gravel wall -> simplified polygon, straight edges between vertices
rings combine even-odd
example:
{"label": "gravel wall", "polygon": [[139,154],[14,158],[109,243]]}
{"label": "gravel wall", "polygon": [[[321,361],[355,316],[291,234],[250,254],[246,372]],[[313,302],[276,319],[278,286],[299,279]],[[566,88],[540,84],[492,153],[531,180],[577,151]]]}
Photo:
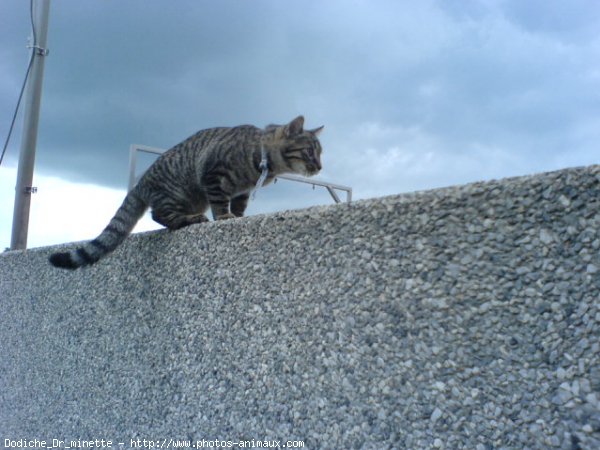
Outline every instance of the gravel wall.
{"label": "gravel wall", "polygon": [[163,231],[134,235],[110,257],[89,268],[72,272],[51,268],[46,259],[56,247],[0,254],[0,440],[109,439],[115,448],[134,448],[146,439],[149,448],[185,440],[209,446],[260,440],[303,441],[306,448],[425,449],[600,449],[600,165],[549,173],[269,215],[195,226],[175,232]]}

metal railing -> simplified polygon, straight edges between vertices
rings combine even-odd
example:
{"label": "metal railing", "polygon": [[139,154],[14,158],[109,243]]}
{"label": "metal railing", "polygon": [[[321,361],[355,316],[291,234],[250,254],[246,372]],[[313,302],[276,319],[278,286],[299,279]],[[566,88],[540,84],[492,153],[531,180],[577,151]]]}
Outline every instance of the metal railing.
{"label": "metal railing", "polygon": [[[325,187],[335,202],[340,204],[342,201],[336,191],[344,191],[346,194],[346,202],[350,203],[352,200],[352,188],[322,180],[286,174],[287,175],[278,175],[274,180],[275,184],[279,179],[284,180],[303,183],[311,185],[314,187],[317,186]],[[159,155],[165,152],[165,149],[136,144],[131,144],[130,149],[129,176],[129,182],[128,189],[131,190],[137,181],[137,178],[135,174],[137,162],[137,153],[141,152]]]}

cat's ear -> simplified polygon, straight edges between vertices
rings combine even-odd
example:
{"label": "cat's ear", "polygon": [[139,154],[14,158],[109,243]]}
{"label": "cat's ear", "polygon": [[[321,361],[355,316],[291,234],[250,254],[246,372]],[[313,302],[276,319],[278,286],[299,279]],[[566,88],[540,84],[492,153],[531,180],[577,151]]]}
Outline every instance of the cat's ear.
{"label": "cat's ear", "polygon": [[297,135],[303,133],[304,117],[300,115],[291,121],[286,127],[286,135],[289,137]]}
{"label": "cat's ear", "polygon": [[318,137],[320,133],[321,133],[324,127],[325,126],[321,126],[312,130],[308,130],[308,132],[312,134],[316,137]]}

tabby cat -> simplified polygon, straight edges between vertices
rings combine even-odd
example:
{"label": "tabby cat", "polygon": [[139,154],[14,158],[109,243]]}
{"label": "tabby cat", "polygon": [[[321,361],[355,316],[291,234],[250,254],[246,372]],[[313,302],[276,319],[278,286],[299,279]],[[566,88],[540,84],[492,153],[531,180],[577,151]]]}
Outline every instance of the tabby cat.
{"label": "tabby cat", "polygon": [[72,269],[92,264],[114,250],[129,234],[147,208],[152,208],[152,217],[155,221],[172,230],[192,224],[209,221],[204,212],[210,207],[214,219],[219,220],[243,216],[251,192],[262,173],[261,161],[265,155],[268,170],[266,183],[271,182],[277,175],[285,173],[296,173],[309,176],[318,173],[321,168],[321,146],[317,138],[323,127],[310,130],[303,130],[304,118],[300,116],[285,125],[270,125],[263,129],[249,125],[203,129],[161,155],[144,174],[136,185],[127,195],[111,221],[97,238],[72,251],[52,254],[49,259],[53,266]]}

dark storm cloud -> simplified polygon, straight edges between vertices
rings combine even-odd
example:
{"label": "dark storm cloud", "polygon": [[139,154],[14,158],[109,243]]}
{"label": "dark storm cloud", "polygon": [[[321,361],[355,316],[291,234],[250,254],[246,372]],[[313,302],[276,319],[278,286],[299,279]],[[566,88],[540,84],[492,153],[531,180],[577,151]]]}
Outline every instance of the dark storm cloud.
{"label": "dark storm cloud", "polygon": [[[168,8],[156,2],[103,2],[91,3],[66,1],[52,4],[49,39],[51,54],[46,65],[38,167],[42,170],[72,176],[76,173],[83,179],[109,184],[122,183],[117,174],[126,173],[127,151],[130,142],[140,142],[164,147],[175,143],[202,127],[253,122],[261,125],[275,121],[284,122],[301,112],[303,95],[311,95],[310,78],[316,79],[317,68],[307,58],[310,48],[305,48],[301,22],[306,18],[300,9],[274,3],[228,2],[179,2]],[[293,27],[298,27],[296,37],[290,37]],[[27,17],[19,10],[21,20]]]}
{"label": "dark storm cloud", "polygon": [[[47,173],[119,187],[126,185],[129,143],[168,147],[205,126],[284,122],[301,113],[306,116],[308,126],[324,125],[325,177],[354,186],[359,197],[557,168],[564,164],[589,164],[598,160],[594,150],[600,134],[598,124],[600,81],[599,8],[594,1],[552,2],[490,1],[316,1],[294,2],[264,1],[180,1],[176,2],[120,1],[63,1],[51,3],[49,43],[51,54],[47,61],[37,168]],[[28,28],[26,2],[3,2],[0,13],[12,23],[0,31],[3,65],[0,74],[1,120],[5,124],[27,58],[23,47]],[[10,157],[15,161],[17,149],[13,146]]]}

